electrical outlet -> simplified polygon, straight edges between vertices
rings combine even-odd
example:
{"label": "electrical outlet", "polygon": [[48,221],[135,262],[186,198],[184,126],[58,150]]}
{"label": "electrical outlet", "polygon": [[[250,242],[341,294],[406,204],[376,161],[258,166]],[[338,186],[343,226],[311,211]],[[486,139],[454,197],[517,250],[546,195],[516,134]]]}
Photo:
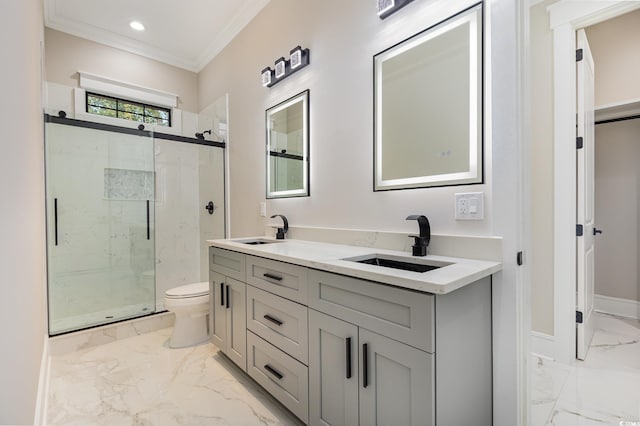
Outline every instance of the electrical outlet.
{"label": "electrical outlet", "polygon": [[484,213],[483,192],[475,192],[473,193],[455,193],[455,220],[484,220]]}
{"label": "electrical outlet", "polygon": [[260,202],[259,209],[260,207],[260,216],[262,217],[266,217],[267,213],[266,204],[266,202]]}

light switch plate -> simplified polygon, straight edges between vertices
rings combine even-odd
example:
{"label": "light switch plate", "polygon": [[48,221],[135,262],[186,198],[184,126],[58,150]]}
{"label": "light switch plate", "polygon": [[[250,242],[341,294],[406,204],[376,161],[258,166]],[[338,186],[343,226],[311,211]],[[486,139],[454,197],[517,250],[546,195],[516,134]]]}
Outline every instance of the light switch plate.
{"label": "light switch plate", "polygon": [[266,217],[267,212],[266,211],[266,202],[260,202],[260,216],[262,217]]}
{"label": "light switch plate", "polygon": [[475,192],[471,193],[455,193],[455,220],[484,220],[484,204],[483,200],[484,196],[483,192]]}

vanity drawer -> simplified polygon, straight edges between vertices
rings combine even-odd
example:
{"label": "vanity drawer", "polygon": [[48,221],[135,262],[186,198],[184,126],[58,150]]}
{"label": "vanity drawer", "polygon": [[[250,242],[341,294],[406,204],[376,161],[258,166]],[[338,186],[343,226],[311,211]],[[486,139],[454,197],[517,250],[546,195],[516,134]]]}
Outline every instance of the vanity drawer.
{"label": "vanity drawer", "polygon": [[247,290],[247,328],[256,334],[306,365],[308,361],[308,311],[307,307],[248,285]]}
{"label": "vanity drawer", "polygon": [[235,279],[241,281],[245,281],[246,266],[245,268],[246,260],[246,255],[244,254],[218,248],[214,247],[209,247],[209,263],[210,269],[221,274]]}
{"label": "vanity drawer", "polygon": [[248,374],[269,392],[273,396],[304,422],[308,424],[308,368],[304,365],[257,336],[251,332],[247,332],[248,358]]}
{"label": "vanity drawer", "polygon": [[302,267],[282,262],[251,256],[247,256],[246,265],[246,271],[247,283],[255,286],[264,290],[303,304],[307,305],[307,269]]}
{"label": "vanity drawer", "polygon": [[410,345],[428,352],[435,352],[434,331],[434,296],[427,293],[416,292],[373,282],[310,269],[309,274],[309,307],[360,326],[393,339]]}

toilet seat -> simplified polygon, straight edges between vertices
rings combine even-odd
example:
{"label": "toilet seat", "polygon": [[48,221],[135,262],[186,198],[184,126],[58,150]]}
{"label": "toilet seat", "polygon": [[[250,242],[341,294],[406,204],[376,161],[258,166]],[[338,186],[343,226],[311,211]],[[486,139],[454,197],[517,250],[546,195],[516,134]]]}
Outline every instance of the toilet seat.
{"label": "toilet seat", "polygon": [[209,294],[209,282],[201,282],[181,286],[170,289],[165,292],[165,297],[169,299],[178,299],[193,298],[201,296],[205,296]]}

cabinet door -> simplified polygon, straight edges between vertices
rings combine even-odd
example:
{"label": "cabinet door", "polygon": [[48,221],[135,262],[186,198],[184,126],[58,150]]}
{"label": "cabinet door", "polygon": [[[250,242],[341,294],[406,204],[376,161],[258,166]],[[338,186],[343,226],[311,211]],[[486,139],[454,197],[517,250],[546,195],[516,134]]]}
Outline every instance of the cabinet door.
{"label": "cabinet door", "polygon": [[221,350],[224,352],[226,350],[227,334],[227,311],[225,301],[225,289],[226,285],[225,280],[225,276],[210,270],[210,299],[212,304],[211,327],[211,342]]}
{"label": "cabinet door", "polygon": [[225,354],[246,372],[246,284],[232,278],[226,277],[225,298],[225,303],[228,307],[227,312],[227,344]]}
{"label": "cabinet door", "polygon": [[434,370],[433,355],[361,328],[359,332],[360,376],[360,425],[403,425],[422,426],[435,424],[434,415]]}
{"label": "cabinet door", "polygon": [[309,424],[314,425],[350,426],[358,424],[358,330],[356,326],[310,309],[309,314]]}

